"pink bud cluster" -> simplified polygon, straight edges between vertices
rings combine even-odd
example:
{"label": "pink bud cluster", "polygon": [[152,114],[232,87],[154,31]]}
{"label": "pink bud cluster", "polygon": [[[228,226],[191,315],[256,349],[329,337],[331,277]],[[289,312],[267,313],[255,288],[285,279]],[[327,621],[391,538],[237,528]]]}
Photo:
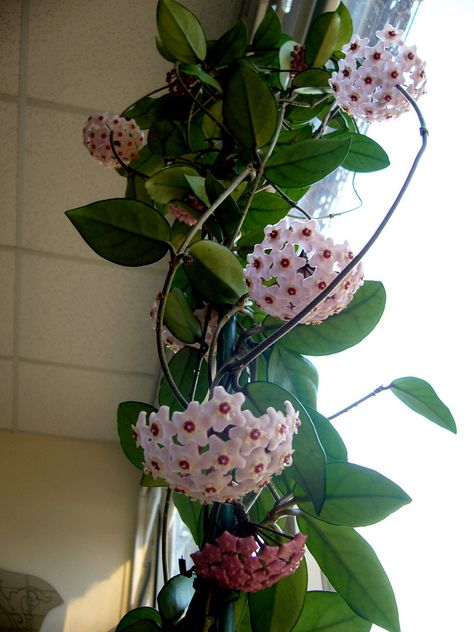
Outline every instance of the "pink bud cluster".
{"label": "pink bud cluster", "polygon": [[190,90],[198,81],[197,77],[184,74],[181,74],[179,78],[175,70],[173,69],[168,71],[166,75],[166,80],[168,87],[170,93],[176,96],[185,96],[187,93],[186,89]]}
{"label": "pink bud cluster", "polygon": [[206,543],[203,550],[191,554],[195,567],[196,574],[201,577],[214,580],[222,589],[230,589],[241,590],[245,592],[256,592],[271,586],[281,579],[295,572],[305,552],[304,547],[307,536],[299,533],[289,541],[277,546],[260,545],[253,536],[243,537],[237,537],[226,531],[216,539],[215,544]]}
{"label": "pink bud cluster", "polygon": [[106,113],[100,113],[89,116],[83,130],[83,141],[91,156],[104,165],[116,168],[120,166],[120,162],[115,158],[112,146],[112,141],[116,153],[124,163],[128,163],[137,156],[144,143],[144,134],[139,128],[133,119],[129,120],[119,116]]}
{"label": "pink bud cluster", "polygon": [[[258,307],[270,315],[283,320],[289,320],[297,314],[332,282],[354,256],[347,243],[335,244],[332,239],[324,237],[317,229],[317,220],[302,221],[285,218],[275,225],[265,227],[265,240],[255,247],[251,255],[247,257],[248,264],[244,271],[245,280],[251,297]],[[316,324],[344,309],[352,299],[363,280],[362,264],[358,264],[343,280],[323,301],[301,321],[305,324]]]}
{"label": "pink bud cluster", "polygon": [[137,444],[144,449],[144,469],[154,477],[165,479],[173,490],[184,494],[202,503],[234,500],[251,491],[255,491],[266,485],[272,476],[279,473],[292,462],[292,438],[300,424],[297,414],[290,402],[285,402],[286,412],[281,413],[270,406],[264,415],[256,417],[248,410],[240,410],[246,399],[242,393],[228,394],[222,386],[214,389],[213,397],[203,404],[192,401],[183,412],[175,411],[170,419],[168,406],[163,406],[155,413],[151,413],[147,424],[146,413],[141,412],[133,429]]}
{"label": "pink bud cluster", "polygon": [[[178,351],[184,347],[184,343],[174,336],[167,328],[163,328],[163,338],[166,346],[174,352]],[[210,345],[218,323],[218,312],[212,308],[206,332],[205,341],[208,345]],[[208,310],[208,306],[194,310],[194,314],[199,321],[202,327],[204,327]],[[157,326],[158,302],[158,297],[156,297],[154,302],[150,311],[150,315],[155,331]],[[196,344],[185,345],[196,348],[200,348],[200,343],[194,343]]]}
{"label": "pink bud cluster", "polygon": [[338,72],[333,72],[329,83],[340,107],[350,115],[371,122],[395,118],[410,108],[409,102],[395,86],[401,85],[413,98],[417,99],[426,92],[426,84],[425,63],[418,57],[415,46],[408,47],[402,43],[403,31],[395,29],[388,23],[383,30],[375,32],[380,41],[374,47],[368,46],[368,38],[361,39],[356,34],[342,50],[346,53],[345,59],[340,61]]}
{"label": "pink bud cluster", "polygon": [[307,63],[305,61],[305,46],[296,44],[295,45],[290,53],[291,59],[290,67],[291,69],[291,75],[294,76],[299,72],[305,71],[308,67]]}
{"label": "pink bud cluster", "polygon": [[[191,212],[194,211],[198,214],[202,214],[207,208],[197,197],[191,194],[187,194],[179,204],[174,201],[169,202],[167,205],[167,211],[171,213],[178,220],[190,226],[194,226],[197,222],[196,216]],[[189,208],[189,211],[186,209]]]}

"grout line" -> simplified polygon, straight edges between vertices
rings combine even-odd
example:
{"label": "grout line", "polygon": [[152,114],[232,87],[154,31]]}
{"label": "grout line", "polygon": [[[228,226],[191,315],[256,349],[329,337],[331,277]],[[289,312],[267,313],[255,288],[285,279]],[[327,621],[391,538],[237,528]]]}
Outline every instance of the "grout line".
{"label": "grout line", "polygon": [[[137,377],[150,377],[155,378],[156,373],[145,372],[122,369],[110,369],[85,365],[65,363],[34,358],[23,357],[19,357],[19,361],[24,364],[39,365],[64,369],[68,369],[114,375]],[[6,357],[5,359],[10,359]]]}
{"label": "grout line", "polygon": [[[16,189],[16,245],[21,246],[23,236],[22,217],[24,198],[24,175],[26,144],[27,100],[28,40],[28,32],[30,9],[29,0],[21,0],[21,6],[19,78],[17,108],[17,158]],[[13,382],[12,405],[12,429],[16,430],[18,425],[19,377],[19,363],[20,341],[22,257],[21,249],[15,252],[15,285],[14,308],[13,357]]]}
{"label": "grout line", "polygon": [[103,111],[104,108],[90,108],[63,103],[58,103],[50,101],[32,97],[28,97],[27,101],[30,106],[62,112],[69,113],[82,114],[88,116],[94,112]]}
{"label": "grout line", "polygon": [[16,95],[12,95],[7,93],[1,93],[0,91],[0,101],[18,103],[19,99],[20,98]]}

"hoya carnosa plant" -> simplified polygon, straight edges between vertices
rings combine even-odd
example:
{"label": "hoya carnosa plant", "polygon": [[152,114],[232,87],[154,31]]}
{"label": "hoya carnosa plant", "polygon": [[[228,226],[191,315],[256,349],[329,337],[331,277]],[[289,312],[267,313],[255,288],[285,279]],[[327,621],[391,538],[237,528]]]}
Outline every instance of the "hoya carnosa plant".
{"label": "hoya carnosa plant", "polygon": [[[166,509],[173,500],[195,541],[192,566],[169,580],[167,545],[167,508],[164,513],[161,532],[164,584],[158,595],[159,614],[140,607],[121,621],[118,630],[132,629],[141,619],[147,630],[259,632],[328,629],[365,631],[375,624],[391,632],[399,632],[398,612],[390,583],[374,552],[355,529],[381,520],[411,500],[401,488],[380,473],[348,461],[347,448],[330,420],[354,406],[341,401],[340,412],[327,419],[318,408],[318,370],[309,358],[341,352],[363,340],[377,324],[384,310],[385,292],[381,282],[363,279],[361,260],[382,232],[405,192],[427,143],[427,129],[416,101],[425,91],[424,65],[413,46],[401,44],[402,31],[381,24],[376,45],[352,33],[352,20],[344,4],[313,19],[303,43],[282,32],[277,14],[270,8],[252,36],[242,19],[215,41],[208,39],[197,17],[176,0],[158,0],[156,47],[170,66],[161,84],[115,116],[101,113],[90,117],[84,129],[84,144],[91,155],[126,179],[124,198],[104,199],[66,213],[95,253],[121,266],[145,266],[162,261],[165,275],[152,308],[153,329],[144,308],[142,327],[156,346],[162,374],[154,403],[124,401],[118,407],[118,429],[124,453],[139,471],[143,486],[163,486]],[[412,107],[420,120],[421,145],[399,194],[359,253],[331,239],[318,207],[308,211],[299,201],[309,188],[339,168],[355,173],[377,171],[390,165],[386,151],[357,127],[357,118],[369,122],[393,118]],[[386,390],[434,423],[455,432],[454,420],[431,386],[419,378],[403,377],[375,390],[360,401]],[[307,571],[303,556],[304,542],[336,592],[307,592]]]}

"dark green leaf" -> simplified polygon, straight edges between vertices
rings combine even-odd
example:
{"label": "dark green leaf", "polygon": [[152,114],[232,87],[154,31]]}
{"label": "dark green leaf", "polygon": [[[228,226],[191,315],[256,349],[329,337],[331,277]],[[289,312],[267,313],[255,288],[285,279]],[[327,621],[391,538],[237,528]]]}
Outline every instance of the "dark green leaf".
{"label": "dark green leaf", "polygon": [[243,390],[246,397],[245,407],[249,408],[256,415],[264,414],[267,408],[273,406],[276,410],[285,411],[285,401],[289,401],[298,412],[301,424],[297,434],[293,437],[293,447],[295,451],[293,455],[293,464],[289,469],[285,470],[290,478],[303,488],[308,497],[312,502],[317,511],[322,507],[325,495],[325,480],[326,458],[312,423],[311,419],[301,403],[290,393],[275,384],[263,382],[253,382],[246,385]]}
{"label": "dark green leaf", "polygon": [[[143,619],[130,623],[125,626],[120,628],[120,632],[158,632],[162,629],[154,620],[150,619]],[[119,628],[115,629],[119,631]]]}
{"label": "dark green leaf", "polygon": [[[130,162],[130,167],[143,174],[150,176],[155,173],[157,169],[161,168],[164,164],[162,156],[152,153],[148,145],[145,145],[140,151],[137,157]],[[126,175],[125,169],[123,174]]]}
{"label": "dark green leaf", "polygon": [[197,77],[201,82],[212,87],[219,92],[222,92],[222,88],[218,81],[212,76],[207,73],[203,70],[202,66],[195,64],[184,64],[180,66],[180,72],[184,74]]}
{"label": "dark green leaf", "polygon": [[149,97],[143,97],[128,108],[123,114],[124,117],[128,119],[134,119],[138,126],[142,129],[149,129],[153,121],[153,118],[156,99]]}
{"label": "dark green leaf", "polygon": [[222,35],[212,48],[210,55],[210,60],[212,64],[219,67],[228,65],[235,60],[244,56],[248,45],[248,33],[246,24],[241,20],[228,31]]}
{"label": "dark green leaf", "polygon": [[298,619],[302,610],[306,595],[307,585],[307,572],[306,563],[304,557],[295,573],[282,579],[272,586],[261,591],[249,594],[248,601],[252,628],[252,632],[288,632],[292,630]]}
{"label": "dark green leaf", "polygon": [[273,497],[267,487],[264,487],[259,494],[257,498],[253,504],[250,510],[249,515],[251,521],[258,524],[262,522],[267,514],[273,507],[275,503]]}
{"label": "dark green leaf", "polygon": [[[215,216],[225,235],[228,236],[232,235],[239,219],[242,214],[236,202],[230,194],[216,209]],[[223,183],[218,180],[210,173],[205,180],[205,189],[210,202],[214,203],[226,189]]]}
{"label": "dark green leaf", "polygon": [[338,9],[337,7],[336,11],[340,18],[340,25],[338,37],[335,45],[335,49],[340,50],[344,44],[348,43],[352,36],[353,30],[353,24],[351,16],[349,11],[343,2],[339,2]]}
{"label": "dark green leaf", "polygon": [[203,535],[202,530],[202,516],[203,506],[184,495],[176,492],[173,495],[173,502],[182,520],[189,530],[197,546],[201,545]]}
{"label": "dark green leaf", "polygon": [[[324,112],[326,109],[328,100],[321,101],[317,99],[315,105],[311,105],[313,100],[310,95],[304,95],[303,93],[295,104],[288,107],[286,111],[286,119],[294,125],[300,125],[317,118],[321,119],[324,118]],[[301,106],[296,105],[299,102],[309,105],[309,107]]]}
{"label": "dark green leaf", "polygon": [[391,383],[390,387],[393,394],[414,411],[440,426],[456,434],[456,426],[455,421],[449,409],[439,398],[430,384],[420,378],[412,377],[403,377],[395,380]]}
{"label": "dark green leaf", "polygon": [[350,146],[350,139],[332,139],[330,140],[307,140],[288,147],[271,156],[267,163],[265,174],[269,181],[283,187],[303,187],[311,184],[321,179],[336,169],[344,161]]}
{"label": "dark green leaf", "polygon": [[121,446],[125,454],[131,463],[140,470],[143,470],[144,453],[142,448],[136,445],[136,440],[133,433],[132,426],[136,424],[140,412],[145,411],[148,415],[152,412],[156,412],[156,408],[148,404],[132,401],[127,401],[119,404],[117,412],[117,425]]}
{"label": "dark green leaf", "polygon": [[334,592],[316,591],[312,591],[307,593],[303,610],[293,632],[369,632],[371,628],[371,623],[366,620],[361,618],[352,611],[341,596]]}
{"label": "dark green leaf", "polygon": [[189,185],[185,176],[195,176],[199,175],[196,170],[188,166],[181,165],[179,166],[173,166],[162,169],[149,178],[146,183],[146,188],[151,198],[157,202],[164,203],[174,199],[179,199],[189,192]]}
{"label": "dark green leaf", "polygon": [[342,439],[332,424],[325,417],[315,410],[314,410],[309,407],[305,407],[312,420],[318,436],[326,454],[328,462],[331,461],[343,461],[347,460],[347,450]]}
{"label": "dark green leaf", "polygon": [[[207,363],[205,359],[200,360],[200,354],[197,349],[189,347],[184,347],[177,352],[171,359],[169,363],[169,368],[172,376],[177,386],[186,399],[190,400],[195,371],[199,369],[199,376],[194,399],[202,401],[206,395],[208,390],[207,377]],[[178,403],[167,383],[165,378],[163,377],[160,384],[159,395],[159,405],[169,405],[171,412],[183,410],[182,406]]]}
{"label": "dark green leaf", "polygon": [[163,620],[167,622],[176,623],[185,613],[194,594],[193,583],[193,579],[182,575],[176,575],[165,584],[159,593],[157,598],[159,611]]}
{"label": "dark green leaf", "polygon": [[[395,483],[381,474],[371,469],[343,461],[328,463],[327,467],[326,496],[319,518],[326,522],[338,525],[357,527],[376,523],[411,501],[410,497]],[[310,505],[303,497],[297,498],[298,506],[311,515],[315,515]]]}
{"label": "dark green leaf", "polygon": [[160,39],[166,51],[180,61],[187,63],[193,63],[197,60],[204,60],[206,56],[206,41],[204,32],[197,18],[186,8],[173,0],[159,0],[157,10],[157,25]]}
{"label": "dark green leaf", "polygon": [[143,474],[140,481],[140,486],[145,487],[168,487],[168,482],[163,479],[159,478],[155,478],[150,474]]}
{"label": "dark green leaf", "polygon": [[178,156],[187,152],[188,148],[187,142],[183,131],[179,126],[177,122],[166,119],[161,119],[154,122],[150,130],[148,137],[148,146],[155,154],[168,156]]}
{"label": "dark green leaf", "polygon": [[275,383],[293,394],[305,405],[316,408],[318,386],[319,380],[317,371],[313,364],[301,355],[288,350],[276,344],[272,350],[268,364],[268,381]]}
{"label": "dark green leaf", "polygon": [[[372,281],[366,281],[362,287],[357,290],[352,301],[345,310],[336,315],[330,317],[318,325],[299,325],[281,339],[278,344],[298,353],[316,356],[337,353],[353,346],[361,341],[372,331],[379,321],[384,311],[386,297],[384,287],[380,282]],[[275,319],[266,318],[264,326],[283,324]]]}
{"label": "dark green leaf", "polygon": [[351,132],[347,132],[351,139],[351,143],[349,151],[341,166],[350,171],[359,172],[371,172],[383,169],[389,166],[390,162],[389,158],[384,149],[372,139],[363,134]]}
{"label": "dark green leaf", "polygon": [[338,41],[341,19],[337,12],[321,13],[313,22],[310,27],[305,42],[305,59],[308,65],[315,67],[323,66],[329,58],[336,47]]}
{"label": "dark green leaf", "polygon": [[293,80],[293,87],[297,88],[308,87],[315,87],[320,88],[328,86],[328,81],[331,75],[327,70],[316,68],[317,69],[312,68],[304,71],[296,75],[296,76]]}
{"label": "dark green leaf", "polygon": [[278,110],[275,98],[271,90],[255,71],[245,67],[239,67],[230,79],[224,96],[223,111],[224,120],[229,129],[244,147],[251,148],[264,146],[270,141],[276,129],[278,114]]}
{"label": "dark green leaf", "polygon": [[[146,621],[150,623],[149,627],[144,627],[143,630],[160,630],[161,618],[157,610],[151,607],[142,606],[134,609],[128,612],[121,620],[115,632],[124,632],[131,629],[135,630],[135,628],[129,628],[129,626],[136,623]],[[136,627],[137,632],[140,632],[140,628]],[[155,627],[150,624],[154,623]]]}
{"label": "dark green leaf", "polygon": [[250,617],[250,613],[248,605],[248,594],[244,592],[240,592],[239,598],[234,604],[234,615],[235,627],[237,632],[252,632]]}
{"label": "dark green leaf", "polygon": [[207,240],[201,240],[191,245],[188,252],[191,257],[191,261],[183,266],[193,285],[206,299],[215,304],[234,304],[246,291],[246,286],[243,280],[242,266],[236,256],[223,245]]}
{"label": "dark green leaf", "polygon": [[165,325],[174,336],[183,342],[191,344],[198,342],[202,336],[201,326],[199,320],[197,319],[188,303],[184,294],[179,288],[175,287],[170,290],[166,304],[164,316],[164,321]]}
{"label": "dark green leaf", "polygon": [[281,27],[279,19],[275,11],[270,8],[267,11],[262,21],[258,27],[253,38],[253,44],[256,50],[263,50],[275,47],[278,43],[281,35]]}
{"label": "dark green leaf", "polygon": [[174,62],[178,59],[167,49],[162,41],[159,36],[158,34],[155,38],[155,41],[156,47],[159,53],[162,57],[168,61]]}
{"label": "dark green leaf", "polygon": [[127,199],[117,198],[99,201],[82,207],[66,211],[66,214],[83,238],[96,253],[105,259],[117,264],[127,266],[139,266],[151,264],[161,259],[167,253],[171,236],[170,226],[157,210],[135,199]]}
{"label": "dark green leaf", "polygon": [[291,207],[289,203],[277,194],[264,191],[255,194],[243,225],[243,232],[247,233],[257,230],[263,230],[267,225],[276,223],[285,216]]}
{"label": "dark green leaf", "polygon": [[132,174],[127,177],[127,183],[125,195],[126,199],[134,199],[153,207],[153,202],[146,191],[144,178],[138,175]]}
{"label": "dark green leaf", "polygon": [[356,614],[391,632],[400,632],[397,608],[393,591],[387,576],[371,546],[352,528],[331,525],[309,516],[298,516],[298,523],[302,532],[308,535],[307,547],[336,591]]}

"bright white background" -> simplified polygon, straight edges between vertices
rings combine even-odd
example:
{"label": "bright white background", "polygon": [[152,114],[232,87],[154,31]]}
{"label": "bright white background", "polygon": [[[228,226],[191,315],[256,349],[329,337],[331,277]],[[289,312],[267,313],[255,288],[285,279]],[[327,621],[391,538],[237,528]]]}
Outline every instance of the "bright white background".
{"label": "bright white background", "polygon": [[[424,0],[406,43],[417,44],[420,56],[428,62],[428,94],[419,101],[430,131],[429,146],[411,187],[384,234],[366,258],[366,278],[383,281],[387,291],[387,308],[380,324],[364,343],[338,355],[314,359],[320,372],[320,411],[329,415],[394,378],[411,375],[426,379],[450,408],[458,424],[457,437],[412,412],[387,391],[334,421],[349,449],[350,461],[376,469],[399,483],[414,501],[377,525],[359,530],[375,549],[392,582],[400,610],[402,632],[465,632],[473,629],[472,612],[474,562],[473,548],[473,469],[471,457],[474,436],[472,406],[474,391],[472,364],[473,352],[473,204],[472,63],[474,8],[473,0]],[[419,145],[417,118],[410,113],[396,121],[373,125],[369,133],[385,147],[393,165],[383,172],[358,177],[355,183],[365,202],[363,209],[334,221],[327,233],[349,241],[355,251],[364,243],[392,201]]]}

